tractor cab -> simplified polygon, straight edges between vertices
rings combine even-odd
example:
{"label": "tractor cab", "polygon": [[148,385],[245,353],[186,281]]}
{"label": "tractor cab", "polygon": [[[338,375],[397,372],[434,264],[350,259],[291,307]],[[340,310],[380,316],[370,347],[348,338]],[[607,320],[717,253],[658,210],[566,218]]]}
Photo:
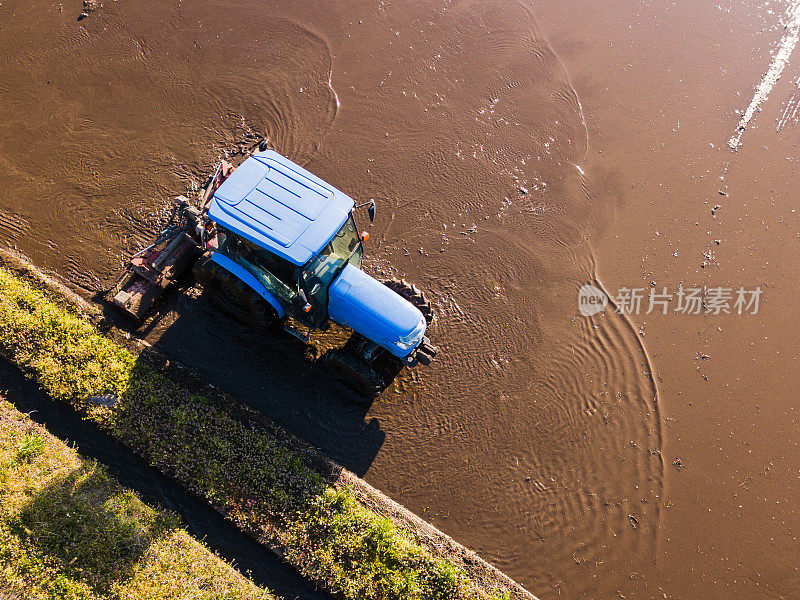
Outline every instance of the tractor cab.
{"label": "tractor cab", "polygon": [[352,211],[354,203],[351,198],[275,152],[268,151],[251,156],[228,177],[215,193],[210,204],[208,214],[217,227],[214,258],[221,266],[242,277],[270,304],[280,318],[288,315],[314,328],[324,327],[328,320],[328,293],[330,285],[347,263],[359,268],[363,251]]}
{"label": "tractor cab", "polygon": [[223,260],[227,259],[254,277],[274,298],[281,308],[275,307],[279,315],[286,314],[312,328],[324,328],[328,321],[328,302],[330,285],[347,264],[360,268],[364,250],[352,214],[319,253],[302,266],[298,266],[251,241],[233,230],[219,224],[212,245],[220,256],[217,260],[227,267],[234,266]]}

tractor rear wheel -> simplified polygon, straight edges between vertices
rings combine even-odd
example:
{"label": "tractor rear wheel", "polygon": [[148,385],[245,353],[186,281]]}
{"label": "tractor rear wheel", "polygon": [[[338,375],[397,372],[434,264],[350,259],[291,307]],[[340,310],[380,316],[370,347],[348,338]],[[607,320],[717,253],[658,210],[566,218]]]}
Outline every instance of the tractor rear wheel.
{"label": "tractor rear wheel", "polygon": [[421,311],[428,325],[433,321],[433,312],[430,301],[426,297],[424,292],[415,285],[408,282],[404,279],[398,279],[394,278],[390,280],[384,281],[382,283],[407,300]]}
{"label": "tractor rear wheel", "polygon": [[355,401],[366,404],[375,399],[385,386],[383,378],[377,370],[361,358],[343,349],[335,349],[327,352],[323,358],[326,366],[331,372],[333,376],[345,386],[357,394]]}
{"label": "tractor rear wheel", "polygon": [[242,281],[211,259],[211,255],[206,254],[198,260],[193,269],[196,278],[202,285],[204,291],[212,304],[238,321],[257,330],[265,330],[279,321],[277,310]]}

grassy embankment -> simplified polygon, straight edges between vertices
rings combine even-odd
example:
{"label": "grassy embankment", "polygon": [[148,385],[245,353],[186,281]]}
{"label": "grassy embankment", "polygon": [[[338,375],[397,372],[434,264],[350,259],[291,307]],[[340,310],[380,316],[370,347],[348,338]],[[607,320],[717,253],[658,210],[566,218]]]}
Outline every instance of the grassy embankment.
{"label": "grassy embankment", "polygon": [[140,501],[136,495],[110,478],[101,466],[81,459],[76,452],[0,398],[0,598],[35,600],[91,600],[108,598],[118,600],[220,599],[233,600],[270,600],[274,596],[256,586],[182,529],[175,514],[154,510]]}
{"label": "grassy embankment", "polygon": [[[403,529],[361,504],[349,488],[333,485],[304,463],[296,452],[280,443],[270,431],[249,422],[220,400],[193,393],[163,375],[159,370],[98,333],[88,320],[68,310],[7,271],[0,269],[0,350],[32,376],[50,395],[70,403],[88,418],[149,459],[159,469],[177,479],[202,496],[241,527],[278,552],[308,578],[347,600],[403,598],[416,599],[475,599],[504,597],[496,590],[487,591],[469,579],[465,571],[448,560],[438,557]],[[110,394],[120,399],[113,408],[94,406],[87,397]]]}

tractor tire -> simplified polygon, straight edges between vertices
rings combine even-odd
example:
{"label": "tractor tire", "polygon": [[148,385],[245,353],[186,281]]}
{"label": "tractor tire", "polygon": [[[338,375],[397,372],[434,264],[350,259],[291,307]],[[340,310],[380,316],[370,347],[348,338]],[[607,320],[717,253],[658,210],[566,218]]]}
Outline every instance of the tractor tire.
{"label": "tractor tire", "polygon": [[264,331],[279,323],[277,310],[242,281],[212,260],[208,254],[201,257],[194,266],[193,271],[198,282],[203,286],[203,290],[212,304],[238,321],[258,331]]}
{"label": "tractor tire", "polygon": [[[369,361],[369,366],[378,374],[382,381],[382,389],[387,388],[406,365],[403,361],[384,350],[380,350]],[[369,345],[375,344],[357,332],[353,332],[341,350],[346,353],[359,358],[362,361],[367,360],[365,357],[365,352],[370,353]]]}
{"label": "tractor tire", "polygon": [[334,377],[347,388],[356,393],[354,401],[361,404],[367,404],[373,401],[378,394],[384,389],[385,383],[380,373],[370,365],[357,356],[343,349],[335,349],[327,352],[323,357],[324,363]]}
{"label": "tractor tire", "polygon": [[433,319],[433,312],[430,301],[426,297],[424,292],[415,285],[408,282],[404,279],[392,279],[382,283],[407,300],[422,312],[427,324],[430,325]]}

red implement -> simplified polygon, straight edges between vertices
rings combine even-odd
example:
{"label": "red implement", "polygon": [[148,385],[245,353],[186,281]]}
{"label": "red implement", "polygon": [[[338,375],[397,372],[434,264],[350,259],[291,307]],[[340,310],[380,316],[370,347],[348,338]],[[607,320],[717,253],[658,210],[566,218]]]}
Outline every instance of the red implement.
{"label": "red implement", "polygon": [[230,163],[222,159],[213,174],[199,192],[196,206],[191,206],[188,199],[182,196],[178,197],[180,218],[178,223],[172,225],[163,232],[152,245],[134,255],[126,266],[125,271],[108,295],[113,305],[138,321],[143,321],[156,300],[168,289],[187,268],[193,265],[206,241],[206,210],[214,193],[236,168]]}
{"label": "red implement", "polygon": [[141,256],[131,259],[125,274],[112,292],[112,303],[135,319],[141,321],[155,302],[197,258],[198,246],[194,239],[184,231],[179,231],[169,240],[165,240],[161,249],[154,248]]}

